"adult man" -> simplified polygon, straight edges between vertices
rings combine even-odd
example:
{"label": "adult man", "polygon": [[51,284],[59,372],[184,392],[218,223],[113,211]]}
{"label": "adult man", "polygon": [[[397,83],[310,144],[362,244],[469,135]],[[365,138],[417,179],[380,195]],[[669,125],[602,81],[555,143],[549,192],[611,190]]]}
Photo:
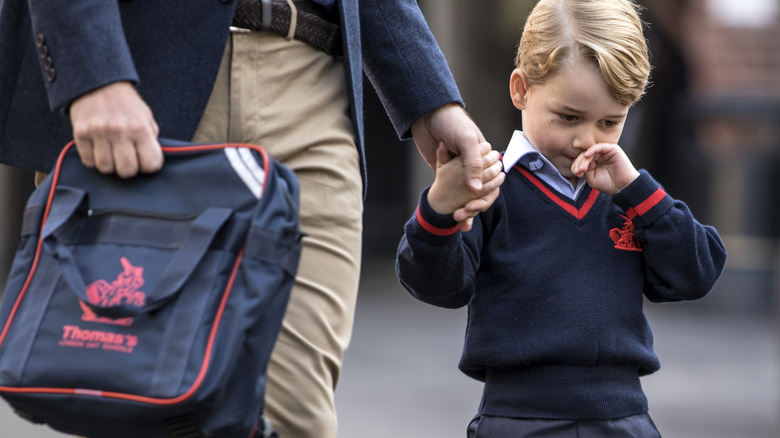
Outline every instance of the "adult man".
{"label": "adult man", "polygon": [[[463,155],[476,196],[493,196],[497,189],[478,180],[483,162],[478,144],[485,139],[464,112],[454,81],[415,1],[355,0],[280,1],[262,0],[170,0],[163,2],[84,0],[4,0],[0,8],[0,157],[0,161],[46,173],[61,147],[73,137],[84,164],[128,179],[139,172],[155,172],[164,164],[157,137],[209,142],[244,142],[260,144],[297,173],[301,186],[301,225],[306,237],[296,284],[269,370],[266,413],[284,437],[336,437],[336,425],[333,396],[343,353],[350,337],[360,263],[363,180],[362,74],[364,70],[377,90],[398,133],[405,137],[412,133],[424,159],[434,164],[436,146],[443,141],[452,153]],[[460,220],[476,214],[479,203],[461,211]],[[323,32],[328,43],[341,38],[341,44],[319,44]],[[253,22],[247,11],[262,15]],[[286,33],[275,25],[282,20]],[[307,22],[316,32],[304,30]]]}

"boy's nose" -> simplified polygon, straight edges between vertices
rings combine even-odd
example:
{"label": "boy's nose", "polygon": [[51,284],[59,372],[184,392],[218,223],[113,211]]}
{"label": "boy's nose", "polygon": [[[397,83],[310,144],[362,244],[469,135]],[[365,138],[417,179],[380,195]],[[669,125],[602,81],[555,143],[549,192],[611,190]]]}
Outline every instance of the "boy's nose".
{"label": "boy's nose", "polygon": [[594,135],[588,130],[582,130],[576,134],[571,145],[575,148],[578,149],[586,150],[592,146],[596,143]]}

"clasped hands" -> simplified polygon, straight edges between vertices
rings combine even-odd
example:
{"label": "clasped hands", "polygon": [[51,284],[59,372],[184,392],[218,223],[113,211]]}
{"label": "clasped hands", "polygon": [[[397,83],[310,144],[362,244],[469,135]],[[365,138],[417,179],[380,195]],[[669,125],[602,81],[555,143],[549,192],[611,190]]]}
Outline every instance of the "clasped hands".
{"label": "clasped hands", "polygon": [[476,215],[487,210],[498,197],[499,189],[505,178],[499,153],[493,150],[476,125],[461,107],[455,104],[449,104],[438,108],[424,116],[412,126],[412,133],[416,144],[422,156],[436,172],[436,177],[432,186],[428,193],[428,201],[435,212],[442,214],[452,214],[462,231],[470,231],[473,219]]}

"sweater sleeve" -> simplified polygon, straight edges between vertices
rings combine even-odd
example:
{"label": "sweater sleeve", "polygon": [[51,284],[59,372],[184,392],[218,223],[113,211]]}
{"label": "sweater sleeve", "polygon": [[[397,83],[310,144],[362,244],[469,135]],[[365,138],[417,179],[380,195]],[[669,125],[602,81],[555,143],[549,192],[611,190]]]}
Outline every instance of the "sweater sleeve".
{"label": "sweater sleeve", "polygon": [[406,223],[403,236],[399,245],[396,262],[396,272],[402,286],[418,299],[429,304],[449,308],[457,308],[467,305],[474,291],[474,278],[479,265],[479,248],[481,244],[481,226],[480,217],[475,217],[472,229],[466,233],[459,231],[457,224],[451,215],[440,215],[429,206],[426,199],[427,189],[422,194],[419,205],[414,215]]}
{"label": "sweater sleeve", "polygon": [[636,235],[642,249],[647,279],[645,294],[652,302],[692,300],[703,297],[712,289],[724,268],[727,256],[725,246],[714,227],[700,224],[693,216],[689,209],[683,202],[673,199],[646,171],[642,170],[639,177],[621,192],[613,196],[613,202],[626,211],[627,217],[633,221]]}

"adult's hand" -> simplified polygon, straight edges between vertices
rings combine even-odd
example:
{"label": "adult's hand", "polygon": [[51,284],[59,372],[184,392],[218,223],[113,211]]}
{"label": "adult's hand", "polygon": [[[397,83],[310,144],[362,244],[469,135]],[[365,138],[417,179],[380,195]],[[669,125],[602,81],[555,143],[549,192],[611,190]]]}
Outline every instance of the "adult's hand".
{"label": "adult's hand", "polygon": [[158,140],[159,129],[149,108],[130,82],[116,82],[97,89],[78,98],[72,103],[69,113],[73,128],[73,135],[77,150],[84,165],[96,168],[102,173],[115,173],[123,178],[131,178],[140,172],[151,173],[160,170],[163,164],[163,156]]}
{"label": "adult's hand", "polygon": [[432,169],[436,169],[436,151],[440,143],[443,143],[452,156],[461,156],[463,164],[467,187],[475,191],[481,190],[483,182],[481,176],[483,165],[479,144],[485,142],[483,134],[461,106],[451,103],[440,107],[428,113],[413,124],[412,129],[412,135],[420,153]]}

